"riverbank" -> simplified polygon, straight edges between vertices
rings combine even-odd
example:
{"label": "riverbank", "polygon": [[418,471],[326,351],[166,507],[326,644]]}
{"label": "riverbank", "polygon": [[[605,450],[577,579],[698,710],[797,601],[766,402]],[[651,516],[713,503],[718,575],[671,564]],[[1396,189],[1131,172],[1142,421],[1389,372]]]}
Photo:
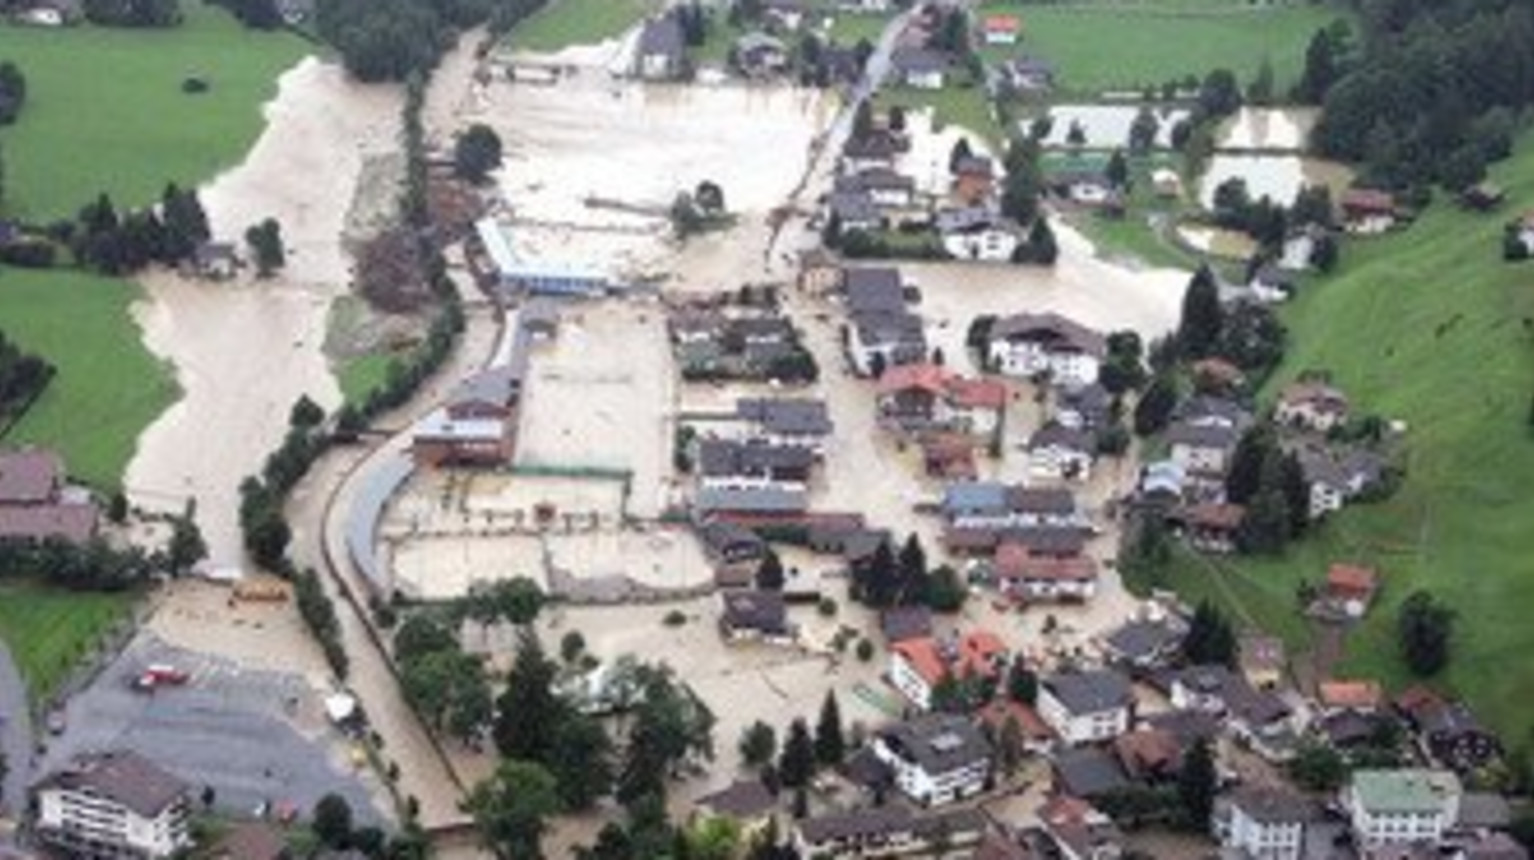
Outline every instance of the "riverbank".
{"label": "riverbank", "polygon": [[288,251],[288,265],[272,279],[209,283],[161,271],[144,277],[147,299],[134,308],[150,350],[175,366],[184,397],[144,432],[128,470],[127,485],[134,503],[155,510],[178,510],[187,498],[197,499],[197,515],[215,568],[240,566],[243,554],[238,522],[238,483],[255,472],[286,431],[289,406],[304,395],[328,410],[339,405],[341,396],[323,349],[330,303],[347,292],[350,265],[343,238],[349,208],[366,159],[398,148],[399,89],[351,82],[338,65],[308,57],[280,77],[278,97],[264,110],[268,126],[243,163],[200,190],[216,237],[238,238],[248,225],[268,216],[278,219]]}

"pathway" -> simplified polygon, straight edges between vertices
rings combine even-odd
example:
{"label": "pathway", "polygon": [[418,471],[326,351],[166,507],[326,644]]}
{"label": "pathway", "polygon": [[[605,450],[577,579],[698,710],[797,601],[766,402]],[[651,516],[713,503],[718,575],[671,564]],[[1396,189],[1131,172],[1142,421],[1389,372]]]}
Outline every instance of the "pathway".
{"label": "pathway", "polygon": [[25,788],[31,781],[31,769],[33,738],[27,690],[24,681],[5,644],[0,641],[0,750],[8,767],[3,782],[0,786],[0,818],[14,816],[16,811],[25,809]]}

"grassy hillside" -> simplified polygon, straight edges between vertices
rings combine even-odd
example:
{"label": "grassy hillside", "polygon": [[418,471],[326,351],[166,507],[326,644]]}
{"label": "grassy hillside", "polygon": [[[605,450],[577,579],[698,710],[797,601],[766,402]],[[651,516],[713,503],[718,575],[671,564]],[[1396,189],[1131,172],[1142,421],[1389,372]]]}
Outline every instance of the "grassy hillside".
{"label": "grassy hillside", "polygon": [[596,44],[608,39],[619,37],[648,13],[662,6],[653,0],[553,0],[549,4],[515,27],[506,40],[513,49],[540,52],[552,52],[576,45]]}
{"label": "grassy hillside", "polygon": [[1534,136],[1526,136],[1516,157],[1493,173],[1509,190],[1510,204],[1501,215],[1475,215],[1442,201],[1407,231],[1384,238],[1348,243],[1339,273],[1307,290],[1287,312],[1294,343],[1274,386],[1308,368],[1326,368],[1362,409],[1408,423],[1408,475],[1403,489],[1386,503],[1349,509],[1280,561],[1238,562],[1224,577],[1211,579],[1203,563],[1188,559],[1172,583],[1196,596],[1211,595],[1241,615],[1301,643],[1307,634],[1295,617],[1295,587],[1302,579],[1318,580],[1332,560],[1353,560],[1380,566],[1386,583],[1383,601],[1350,639],[1343,670],[1384,678],[1397,688],[1409,681],[1396,650],[1394,619],[1398,604],[1413,590],[1426,587],[1458,610],[1455,655],[1442,682],[1464,695],[1511,740],[1522,741],[1534,722],[1524,705],[1534,699],[1534,626],[1527,622],[1534,598],[1534,495],[1527,482],[1534,473],[1534,430],[1527,424],[1534,387],[1534,263],[1506,264],[1500,261],[1501,224],[1508,213],[1534,207]]}
{"label": "grassy hillside", "polygon": [[5,437],[7,443],[31,442],[50,446],[62,452],[71,474],[102,488],[118,487],[140,431],[175,400],[175,386],[168,371],[144,347],[129,308],[141,291],[131,282],[71,272],[35,272],[7,270],[0,274],[0,327],[12,338],[51,361],[59,370],[43,395]]}
{"label": "grassy hillside", "polygon": [[[259,106],[275,94],[277,76],[310,49],[294,35],[247,31],[223,12],[187,1],[185,24],[171,30],[137,30],[84,27],[55,30],[0,25],[0,57],[17,63],[28,79],[28,99],[17,123],[0,133],[5,159],[5,208],[13,215],[40,221],[71,213],[105,189],[120,204],[143,204],[157,197],[169,179],[192,185],[239,161],[264,126]],[[210,90],[194,96],[183,93],[180,84],[191,75],[207,80]]]}
{"label": "grassy hillside", "polygon": [[1252,6],[1244,0],[1151,0],[1130,5],[1119,2],[1026,5],[1003,1],[985,3],[980,12],[1012,12],[1023,17],[1022,50],[1051,60],[1060,72],[1061,86],[1072,92],[1094,94],[1105,89],[1135,89],[1191,74],[1201,77],[1212,69],[1224,67],[1236,72],[1243,83],[1251,79],[1266,56],[1271,60],[1280,90],[1296,80],[1302,68],[1305,47],[1314,32],[1336,18],[1335,11],[1302,3],[1274,6]]}
{"label": "grassy hillside", "polygon": [[52,693],[74,665],[127,610],[133,597],[130,593],[71,592],[15,581],[0,582],[0,637],[10,646],[17,665],[34,697],[43,699]]}

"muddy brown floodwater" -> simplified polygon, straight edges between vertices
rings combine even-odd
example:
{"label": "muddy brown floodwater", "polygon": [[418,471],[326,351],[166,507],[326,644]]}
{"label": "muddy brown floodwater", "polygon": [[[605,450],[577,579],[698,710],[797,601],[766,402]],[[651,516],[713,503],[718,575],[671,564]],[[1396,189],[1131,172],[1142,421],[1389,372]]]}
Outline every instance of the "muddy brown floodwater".
{"label": "muddy brown floodwater", "polygon": [[339,403],[339,392],[322,350],[328,305],[347,289],[348,261],[341,236],[364,158],[396,149],[400,99],[397,88],[365,87],[349,81],[339,66],[308,57],[280,77],[278,96],[263,109],[268,126],[243,162],[199,189],[217,240],[242,244],[246,227],[269,216],[279,219],[287,248],[288,266],[275,278],[257,282],[247,270],[231,282],[187,280],[172,272],[158,271],[142,278],[148,297],[134,308],[149,350],[174,365],[183,398],[142,433],[125,482],[134,504],[151,509],[178,511],[187,498],[197,499],[197,520],[209,545],[211,565],[224,569],[239,567],[243,558],[237,520],[237,485],[257,469],[285,432],[289,406],[305,393],[328,410]]}

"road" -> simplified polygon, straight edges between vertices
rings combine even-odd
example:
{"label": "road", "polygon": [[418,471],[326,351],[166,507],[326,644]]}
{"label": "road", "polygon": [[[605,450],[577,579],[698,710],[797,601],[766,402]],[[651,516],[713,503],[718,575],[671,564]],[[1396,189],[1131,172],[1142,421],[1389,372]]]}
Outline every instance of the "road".
{"label": "road", "polygon": [[5,644],[0,641],[0,750],[8,767],[4,781],[0,786],[0,818],[11,817],[24,808],[26,787],[31,781],[31,762],[33,749],[31,720],[25,684]]}
{"label": "road", "polygon": [[[369,590],[344,550],[341,526],[356,479],[382,450],[398,448],[401,436],[335,450],[319,461],[292,494],[288,507],[288,520],[296,525],[291,553],[298,564],[321,572],[321,579],[336,608],[343,643],[351,664],[347,684],[358,699],[383,742],[382,757],[399,765],[398,790],[403,797],[415,797],[420,805],[420,823],[429,830],[462,825],[469,819],[458,807],[463,789],[459,779],[404,698],[389,659],[365,618]],[[499,327],[492,310],[483,306],[467,312],[467,329],[457,350],[430,382],[406,406],[380,418],[379,426],[406,427],[435,407],[458,381],[479,368],[493,355]]]}

